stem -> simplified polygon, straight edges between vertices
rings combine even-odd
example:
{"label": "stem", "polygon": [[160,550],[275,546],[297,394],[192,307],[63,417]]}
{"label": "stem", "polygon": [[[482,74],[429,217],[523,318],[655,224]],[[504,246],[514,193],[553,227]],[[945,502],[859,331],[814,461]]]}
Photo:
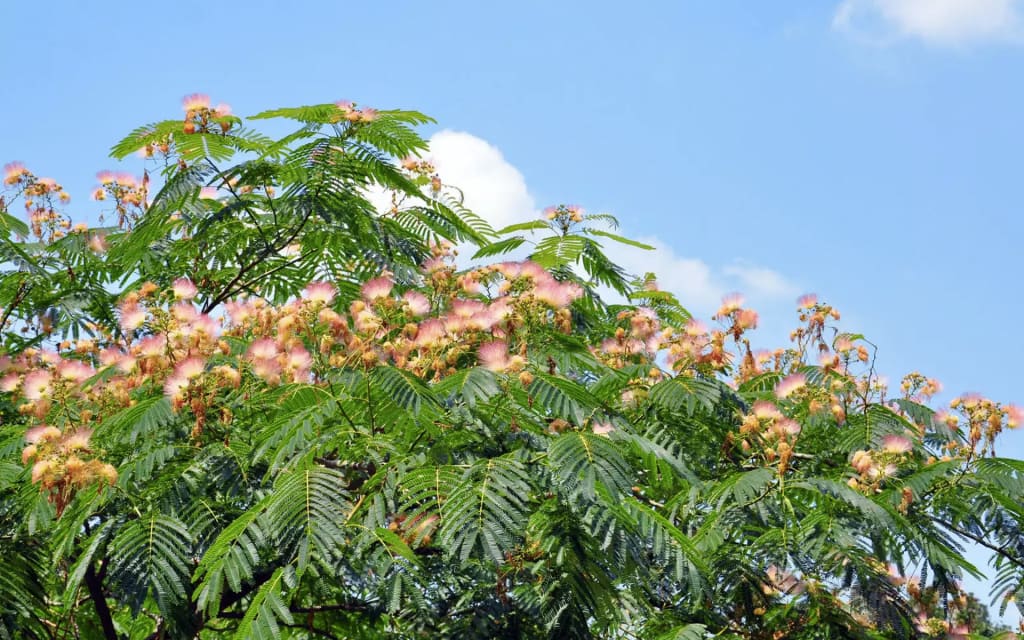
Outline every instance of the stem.
{"label": "stem", "polygon": [[96,573],[94,566],[90,561],[85,573],[84,579],[90,594],[98,618],[106,640],[118,640],[118,636],[115,629],[110,610],[104,595],[103,590],[102,581]]}

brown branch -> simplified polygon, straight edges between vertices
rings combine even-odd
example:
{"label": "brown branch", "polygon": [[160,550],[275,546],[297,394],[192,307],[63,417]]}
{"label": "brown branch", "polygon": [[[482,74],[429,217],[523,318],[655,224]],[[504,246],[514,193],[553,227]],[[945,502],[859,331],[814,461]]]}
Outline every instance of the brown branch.
{"label": "brown branch", "polygon": [[93,565],[90,561],[85,573],[84,580],[88,589],[102,629],[106,640],[118,640],[118,636],[113,622],[111,613],[104,594],[103,589],[102,581],[96,573]]}

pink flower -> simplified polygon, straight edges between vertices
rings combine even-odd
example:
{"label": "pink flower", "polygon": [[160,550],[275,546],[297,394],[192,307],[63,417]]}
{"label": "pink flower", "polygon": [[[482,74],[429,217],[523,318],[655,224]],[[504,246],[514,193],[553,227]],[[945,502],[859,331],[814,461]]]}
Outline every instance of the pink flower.
{"label": "pink flower", "polygon": [[562,308],[567,306],[576,298],[580,295],[581,291],[578,287],[571,283],[563,283],[551,280],[538,283],[534,291],[534,297],[538,300],[554,308]]}
{"label": "pink flower", "polygon": [[883,450],[888,453],[899,454],[909,453],[913,447],[912,441],[907,437],[899,435],[888,435],[883,438]]}
{"label": "pink flower", "polygon": [[755,402],[752,408],[753,415],[759,419],[767,420],[770,419],[780,419],[784,416],[779,409],[771,402],[763,400],[760,400]]}
{"label": "pink flower", "polygon": [[812,293],[802,295],[798,298],[797,303],[798,309],[805,310],[813,308],[817,303],[818,299],[816,294]]}
{"label": "pink flower", "polygon": [[174,377],[178,377],[187,380],[191,380],[200,376],[205,371],[205,363],[201,358],[195,357],[191,357],[177,363],[174,372]]}
{"label": "pink flower", "polygon": [[180,401],[184,399],[185,393],[189,385],[189,380],[183,376],[173,375],[165,380],[164,389],[165,395],[173,400]]}
{"label": "pink flower", "polygon": [[117,173],[114,178],[115,183],[124,187],[135,188],[141,183],[136,177],[129,173]]}
{"label": "pink flower", "polygon": [[684,326],[684,331],[688,336],[693,337],[703,336],[707,334],[708,330],[706,325],[699,320],[692,319]]}
{"label": "pink flower", "polygon": [[4,166],[4,184],[11,185],[15,184],[20,180],[21,176],[29,173],[23,164],[19,162],[12,162]]}
{"label": "pink flower", "polygon": [[218,191],[216,187],[209,186],[201,187],[199,194],[199,198],[202,199],[216,200]]}
{"label": "pink flower", "polygon": [[240,325],[256,314],[256,310],[250,302],[240,302],[230,301],[225,304],[226,311],[232,322],[236,325]]}
{"label": "pink flower", "polygon": [[737,315],[736,323],[739,327],[745,329],[753,329],[757,327],[758,321],[758,316],[757,312],[751,309],[741,309]]}
{"label": "pink flower", "polygon": [[182,101],[183,110],[190,112],[210,107],[210,99],[208,95],[199,93],[196,93],[185,96]]}
{"label": "pink flower", "polygon": [[312,282],[303,289],[303,297],[308,300],[315,303],[320,303],[327,305],[332,303],[336,295],[336,288],[331,283],[325,282]]}
{"label": "pink flower", "polygon": [[311,367],[313,363],[310,353],[303,346],[296,346],[288,351],[285,358],[285,368],[293,372],[300,371],[308,371]]}
{"label": "pink flower", "polygon": [[31,401],[36,401],[41,399],[50,392],[52,376],[48,371],[39,370],[26,374],[23,384],[23,394],[25,398]]}
{"label": "pink flower", "polygon": [[498,340],[482,344],[478,349],[478,357],[481,365],[490,370],[500,372],[508,368],[510,361],[508,350],[508,345],[503,341]]}
{"label": "pink flower", "polygon": [[381,299],[389,297],[393,288],[394,284],[390,277],[385,276],[381,276],[370,280],[363,284],[361,288],[361,296],[368,302],[372,302]]}
{"label": "pink flower", "polygon": [[739,293],[734,292],[723,297],[721,306],[718,311],[717,315],[721,316],[725,316],[740,309],[744,302],[744,297]]}
{"label": "pink flower", "polygon": [[788,376],[778,383],[775,390],[776,396],[782,399],[786,398],[806,385],[806,378],[804,374],[800,373],[796,373]]}
{"label": "pink flower", "polygon": [[36,444],[42,442],[51,442],[61,438],[62,432],[54,426],[42,425],[26,430],[25,437],[26,442],[30,444]]}
{"label": "pink flower", "polygon": [[610,433],[616,430],[614,426],[610,423],[606,422],[602,423],[594,422],[592,425],[592,430],[595,435],[600,435],[608,438]]}
{"label": "pink flower", "polygon": [[247,356],[251,359],[258,360],[266,360],[275,359],[278,354],[277,344],[272,340],[268,338],[263,338],[255,341],[251,344],[247,352]]}
{"label": "pink flower", "polygon": [[76,383],[81,383],[93,376],[95,372],[92,367],[82,361],[74,360],[64,360],[57,365],[57,372],[60,378],[66,380]]}
{"label": "pink flower", "polygon": [[214,109],[214,117],[221,118],[227,117],[232,114],[232,109],[230,105],[226,103],[219,103]]}
{"label": "pink flower", "polygon": [[151,335],[139,341],[138,346],[140,355],[147,357],[154,357],[163,355],[166,349],[167,343],[166,335]]}
{"label": "pink flower", "polygon": [[127,334],[131,333],[140,327],[145,323],[145,309],[135,303],[131,305],[121,307],[121,330]]}
{"label": "pink flower", "polygon": [[863,450],[855,451],[851,459],[851,466],[859,473],[863,474],[869,471],[874,466],[874,462],[870,452]]}
{"label": "pink flower", "polygon": [[1007,428],[1014,429],[1024,424],[1024,408],[1014,405],[1009,405],[1004,408],[1007,418]]}
{"label": "pink flower", "polygon": [[20,376],[16,373],[10,373],[1,378],[0,379],[0,391],[7,392],[12,392],[17,388],[21,381]]}
{"label": "pink flower", "polygon": [[418,291],[408,291],[403,295],[403,299],[412,315],[416,317],[420,317],[429,313],[431,306],[427,297]]}
{"label": "pink flower", "polygon": [[185,277],[182,277],[175,280],[172,286],[172,290],[176,298],[182,300],[191,300],[197,295],[198,291],[196,287],[191,280]]}
{"label": "pink flower", "polygon": [[341,100],[334,103],[342,112],[347,114],[348,112],[353,111],[355,107],[353,102],[346,100]]}
{"label": "pink flower", "polygon": [[61,443],[61,447],[65,453],[88,449],[89,441],[93,432],[93,429],[83,428],[69,434],[65,435]]}
{"label": "pink flower", "polygon": [[435,346],[443,340],[446,334],[445,325],[443,321],[435,318],[431,318],[421,322],[418,328],[415,340],[415,344],[420,347],[430,347]]}

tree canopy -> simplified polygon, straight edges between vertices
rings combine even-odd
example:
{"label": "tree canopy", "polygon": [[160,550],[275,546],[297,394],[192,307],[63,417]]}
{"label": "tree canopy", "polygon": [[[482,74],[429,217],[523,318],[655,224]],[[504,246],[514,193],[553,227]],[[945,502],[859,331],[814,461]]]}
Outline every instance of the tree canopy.
{"label": "tree canopy", "polygon": [[[0,300],[3,352],[0,367],[0,638],[565,638],[722,639],[979,637],[997,633],[960,579],[981,572],[963,556],[967,544],[993,551],[994,601],[1001,612],[1024,593],[1024,462],[996,455],[997,436],[1024,420],[1021,408],[965,393],[940,410],[928,405],[939,383],[916,372],[890,390],[874,368],[874,346],[862,335],[839,328],[840,311],[811,295],[799,299],[792,343],[764,351],[750,345],[758,314],[730,295],[706,325],[649,274],[629,274],[606,256],[608,243],[642,244],[616,234],[616,219],[569,205],[550,206],[537,220],[497,230],[462,205],[461,193],[436,173],[418,127],[432,121],[422,114],[339,102],[266,111],[244,119],[198,94],[184,101],[184,116],[139,127],[112,148],[113,158],[144,157],[144,175],[101,172],[93,197],[103,205],[108,226],[71,223],[69,197],[59,184],[16,163],[6,166],[0,210]],[[292,132],[276,140],[253,128],[268,118],[290,123]]]}

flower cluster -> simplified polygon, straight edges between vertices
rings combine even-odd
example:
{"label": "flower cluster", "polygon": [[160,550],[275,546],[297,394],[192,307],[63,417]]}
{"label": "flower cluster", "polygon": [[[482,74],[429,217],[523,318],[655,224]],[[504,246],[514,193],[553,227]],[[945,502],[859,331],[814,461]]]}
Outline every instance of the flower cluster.
{"label": "flower cluster", "polygon": [[543,212],[544,217],[548,220],[564,224],[566,226],[571,223],[579,223],[583,221],[585,213],[583,209],[579,205],[563,204],[546,207]]}
{"label": "flower cluster", "polygon": [[339,109],[339,114],[337,121],[344,119],[351,123],[366,123],[371,122],[376,119],[378,115],[378,110],[371,108],[358,108],[356,103],[350,101],[343,100],[335,102],[335,106]]}
{"label": "flower cluster", "polygon": [[[45,243],[65,237],[71,227],[71,221],[59,211],[58,206],[70,202],[70,196],[54,178],[38,177],[27,169],[20,163],[5,164],[3,184],[18,190],[24,201],[24,205],[30,228],[33,236]],[[0,200],[0,209],[4,201]]]}
{"label": "flower cluster", "polygon": [[[109,200],[113,202],[118,221],[118,226],[124,229],[129,228],[138,220],[148,207],[149,181],[148,173],[144,173],[141,179],[127,173],[116,173],[109,171],[102,171],[96,175],[99,185],[92,191],[92,198],[97,201],[105,201]],[[101,213],[101,222],[103,217]]]}
{"label": "flower cluster", "polygon": [[788,470],[797,438],[801,431],[801,425],[796,421],[785,416],[776,405],[768,401],[759,401],[754,403],[750,412],[743,419],[739,428],[741,450],[747,455],[755,454],[762,458],[769,465],[777,463],[780,476]]}
{"label": "flower cluster", "polygon": [[[872,492],[878,491],[884,481],[897,475],[900,466],[910,461],[914,448],[912,439],[905,435],[888,435],[883,438],[882,446],[876,450],[859,450],[854,452],[851,459],[851,465],[857,475],[849,479],[848,483],[851,488]],[[914,497],[909,490],[904,493],[901,509],[905,511]]]}
{"label": "flower cluster", "polygon": [[116,469],[111,465],[93,457],[89,445],[91,430],[86,427],[64,433],[59,428],[43,424],[32,428],[25,435],[27,445],[21,454],[23,463],[33,463],[31,474],[32,482],[39,484],[42,490],[46,491],[59,516],[70,501],[76,490],[96,483],[113,486],[118,476]]}
{"label": "flower cluster", "polygon": [[235,119],[231,118],[231,109],[229,105],[222,103],[212,108],[209,96],[204,94],[192,94],[185,97],[182,102],[183,109],[186,113],[182,130],[184,134],[209,133],[214,126],[218,127],[221,133],[227,133],[235,123]]}

